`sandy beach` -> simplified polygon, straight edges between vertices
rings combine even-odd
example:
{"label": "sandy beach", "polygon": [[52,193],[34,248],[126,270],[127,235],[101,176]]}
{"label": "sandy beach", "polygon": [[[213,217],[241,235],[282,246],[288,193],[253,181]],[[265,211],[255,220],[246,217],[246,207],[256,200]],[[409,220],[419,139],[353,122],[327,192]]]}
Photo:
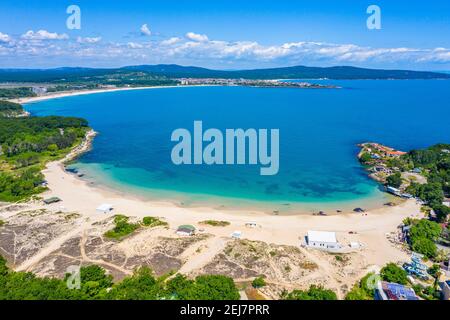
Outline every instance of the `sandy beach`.
{"label": "sandy beach", "polygon": [[9,99],[9,101],[17,103],[24,104],[42,101],[46,100],[62,98],[66,97],[83,95],[103,93],[122,91],[140,90],[157,89],[179,88],[192,87],[209,86],[213,85],[184,85],[182,86],[160,86],[134,87],[112,88],[106,88],[90,90],[83,90],[71,91],[57,92],[43,95],[35,97],[29,97],[14,99]]}

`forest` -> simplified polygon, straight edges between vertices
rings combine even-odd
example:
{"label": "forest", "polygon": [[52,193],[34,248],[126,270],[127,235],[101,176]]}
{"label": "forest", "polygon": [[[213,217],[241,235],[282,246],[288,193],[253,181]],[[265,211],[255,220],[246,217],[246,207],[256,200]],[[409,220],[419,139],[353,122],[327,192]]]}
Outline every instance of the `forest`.
{"label": "forest", "polygon": [[[89,129],[87,121],[79,118],[51,116],[45,117],[10,117],[0,112],[0,201],[18,201],[43,191],[43,176],[40,172],[48,161],[53,161],[61,158],[65,155],[75,146],[81,142]],[[0,102],[0,110],[6,111],[13,110],[22,114],[23,110],[21,105]]]}

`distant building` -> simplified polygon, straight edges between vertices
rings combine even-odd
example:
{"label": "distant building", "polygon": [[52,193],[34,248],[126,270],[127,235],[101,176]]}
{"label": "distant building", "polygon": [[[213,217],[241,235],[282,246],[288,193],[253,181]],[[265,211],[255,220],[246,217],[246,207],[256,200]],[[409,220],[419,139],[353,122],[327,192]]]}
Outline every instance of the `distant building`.
{"label": "distant building", "polygon": [[196,229],[194,226],[190,225],[182,225],[177,228],[176,234],[182,236],[191,236],[195,234]]}
{"label": "distant building", "polygon": [[450,280],[448,280],[441,283],[442,295],[442,299],[445,300],[450,300]]}
{"label": "distant building", "polygon": [[396,283],[391,283],[383,281],[379,281],[377,284],[377,287],[375,291],[375,300],[419,300],[415,293],[413,289]]}
{"label": "distant building", "polygon": [[308,231],[306,238],[306,242],[307,246],[320,249],[327,250],[339,249],[342,247],[341,246],[337,240],[335,232],[312,231]]}
{"label": "distant building", "polygon": [[37,95],[41,95],[47,93],[47,88],[45,87],[32,87],[32,92],[36,94]]}
{"label": "distant building", "polygon": [[44,199],[43,202],[48,205],[51,204],[56,203],[62,201],[60,198],[56,197],[50,197],[52,198]]}
{"label": "distant building", "polygon": [[104,213],[108,213],[112,211],[113,210],[113,206],[110,204],[104,203],[106,204],[101,204],[96,210],[99,212]]}
{"label": "distant building", "polygon": [[387,186],[386,189],[386,191],[390,193],[395,195],[400,196],[401,194],[400,190],[391,186]]}
{"label": "distant building", "polygon": [[240,231],[234,231],[231,235],[232,238],[235,239],[240,239],[242,236],[242,232]]}
{"label": "distant building", "polygon": [[450,277],[450,258],[449,260],[441,262],[440,266],[442,271],[448,276],[446,277]]}

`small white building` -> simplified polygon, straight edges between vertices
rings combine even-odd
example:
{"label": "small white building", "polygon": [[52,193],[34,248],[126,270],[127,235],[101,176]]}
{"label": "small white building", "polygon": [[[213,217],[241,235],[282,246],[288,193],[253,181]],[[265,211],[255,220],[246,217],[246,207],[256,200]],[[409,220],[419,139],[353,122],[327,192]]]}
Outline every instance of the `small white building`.
{"label": "small white building", "polygon": [[251,228],[257,228],[258,226],[259,225],[255,222],[247,222],[245,225],[246,227]]}
{"label": "small white building", "polygon": [[104,213],[108,213],[112,211],[113,210],[113,206],[111,204],[103,203],[105,204],[101,204],[99,207],[98,206],[96,210],[99,212]]}
{"label": "small white building", "polygon": [[307,246],[315,248],[327,250],[339,249],[342,247],[341,246],[337,240],[335,232],[313,231],[308,231],[306,238],[306,240]]}
{"label": "small white building", "polygon": [[180,236],[193,236],[195,233],[196,229],[194,226],[190,225],[182,225],[177,228],[176,234]]}
{"label": "small white building", "polygon": [[231,235],[232,238],[235,239],[240,239],[242,236],[242,232],[240,231],[234,231]]}

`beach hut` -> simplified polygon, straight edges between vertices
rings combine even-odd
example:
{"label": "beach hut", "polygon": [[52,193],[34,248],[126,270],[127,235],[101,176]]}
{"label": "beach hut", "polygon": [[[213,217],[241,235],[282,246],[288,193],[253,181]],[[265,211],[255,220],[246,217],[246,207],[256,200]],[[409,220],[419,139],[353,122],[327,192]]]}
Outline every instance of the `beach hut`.
{"label": "beach hut", "polygon": [[196,228],[194,226],[190,225],[182,225],[177,228],[176,234],[182,236],[191,236],[195,234],[195,232]]}
{"label": "beach hut", "polygon": [[306,238],[306,242],[309,247],[328,250],[326,249],[340,249],[341,247],[338,241],[337,240],[335,232],[313,231],[308,231]]}
{"label": "beach hut", "polygon": [[387,186],[386,189],[386,191],[394,195],[398,196],[402,195],[401,194],[400,190],[391,186]]}
{"label": "beach hut", "polygon": [[105,204],[101,204],[99,207],[98,206],[96,210],[99,212],[104,213],[108,213],[112,211],[113,210],[113,206],[111,204],[103,203]]}
{"label": "beach hut", "polygon": [[350,242],[350,248],[355,249],[360,249],[362,247],[360,243],[358,242]]}
{"label": "beach hut", "polygon": [[50,197],[52,198],[44,199],[43,202],[48,205],[51,204],[56,203],[62,201],[60,198],[56,197]]}
{"label": "beach hut", "polygon": [[234,231],[231,235],[232,238],[235,239],[240,239],[242,235],[242,232],[240,231]]}

